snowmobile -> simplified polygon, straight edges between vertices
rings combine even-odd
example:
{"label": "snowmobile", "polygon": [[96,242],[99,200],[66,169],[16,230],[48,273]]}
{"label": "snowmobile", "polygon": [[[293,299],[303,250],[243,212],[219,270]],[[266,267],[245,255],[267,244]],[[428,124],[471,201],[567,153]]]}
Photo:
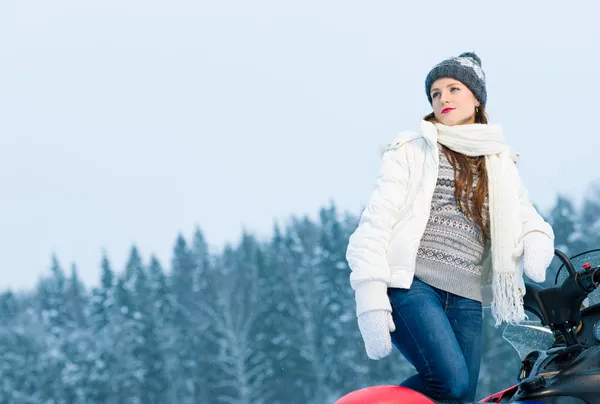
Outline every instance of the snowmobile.
{"label": "snowmobile", "polygon": [[[479,403],[529,403],[566,404],[600,404],[600,287],[600,249],[585,252],[569,258],[561,251],[555,249],[555,255],[562,263],[556,274],[553,285],[548,287],[529,282],[525,283],[524,307],[530,319],[515,325],[507,325],[502,336],[518,353],[521,363],[514,385],[480,400]],[[335,404],[392,404],[400,403],[423,404],[437,404],[428,397],[412,390],[399,386],[373,386],[352,392],[337,400]]]}

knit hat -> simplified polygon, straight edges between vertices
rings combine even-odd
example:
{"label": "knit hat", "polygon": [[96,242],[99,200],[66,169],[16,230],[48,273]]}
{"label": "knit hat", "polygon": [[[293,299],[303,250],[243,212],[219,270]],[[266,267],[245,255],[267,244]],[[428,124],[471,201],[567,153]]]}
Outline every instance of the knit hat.
{"label": "knit hat", "polygon": [[485,75],[481,67],[481,59],[473,52],[466,52],[461,54],[457,57],[453,57],[445,60],[434,66],[427,76],[425,82],[425,88],[428,99],[431,105],[432,101],[430,92],[432,84],[437,80],[444,77],[453,78],[459,81],[469,88],[481,104],[485,107],[487,99],[487,95],[485,79]]}

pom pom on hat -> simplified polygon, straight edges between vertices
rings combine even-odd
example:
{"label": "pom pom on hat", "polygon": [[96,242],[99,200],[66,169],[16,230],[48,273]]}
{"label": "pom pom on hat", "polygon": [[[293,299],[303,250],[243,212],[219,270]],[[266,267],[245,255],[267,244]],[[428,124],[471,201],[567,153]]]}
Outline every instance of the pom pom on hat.
{"label": "pom pom on hat", "polygon": [[482,67],[482,62],[480,58],[476,53],[472,52],[464,52],[459,55],[459,57],[467,57],[472,59],[480,66],[478,67]]}

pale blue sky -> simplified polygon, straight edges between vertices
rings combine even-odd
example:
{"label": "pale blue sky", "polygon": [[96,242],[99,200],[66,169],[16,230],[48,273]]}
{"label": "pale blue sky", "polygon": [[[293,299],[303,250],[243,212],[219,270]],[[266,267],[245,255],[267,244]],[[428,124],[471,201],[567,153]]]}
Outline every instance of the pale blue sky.
{"label": "pale blue sky", "polygon": [[48,268],[53,250],[66,268],[75,261],[88,285],[97,283],[102,249],[106,249],[116,270],[122,269],[132,242],[136,242],[146,260],[153,251],[166,266],[178,231],[189,237],[198,224],[215,250],[239,237],[242,227],[266,237],[275,219],[285,220],[290,214],[316,214],[318,208],[333,199],[340,208],[357,213],[371,191],[379,163],[378,146],[393,139],[398,131],[417,128],[419,119],[429,110],[422,83],[428,70],[440,60],[467,50],[479,53],[488,77],[488,111],[493,122],[502,124],[510,147],[521,153],[520,170],[533,202],[548,209],[558,191],[572,195],[577,200],[597,174],[598,130],[589,122],[598,115],[600,87],[595,72],[600,72],[598,2],[497,1],[413,2],[385,1],[234,1],[4,0],[0,3],[0,245],[0,287],[29,288]]}

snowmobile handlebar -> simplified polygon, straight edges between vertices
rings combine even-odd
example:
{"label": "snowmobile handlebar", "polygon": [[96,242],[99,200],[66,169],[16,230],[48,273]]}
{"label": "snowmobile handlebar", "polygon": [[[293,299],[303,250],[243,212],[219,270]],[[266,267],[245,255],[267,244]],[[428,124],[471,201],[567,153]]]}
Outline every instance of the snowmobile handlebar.
{"label": "snowmobile handlebar", "polygon": [[555,254],[564,264],[570,275],[560,284],[550,288],[537,284],[526,282],[527,291],[524,298],[524,304],[526,309],[532,312],[541,319],[543,325],[549,325],[552,329],[574,326],[580,323],[580,311],[583,300],[598,287],[600,280],[600,266],[594,267],[586,263],[581,271],[576,271],[572,263],[566,255],[559,250],[555,250]]}
{"label": "snowmobile handlebar", "polygon": [[572,263],[566,255],[559,250],[555,250],[555,254],[564,264],[568,271],[570,276],[566,279],[560,287],[566,294],[576,297],[583,295],[584,299],[589,294],[595,290],[600,282],[600,266],[592,267],[590,263],[583,265],[583,271],[576,271]]}

